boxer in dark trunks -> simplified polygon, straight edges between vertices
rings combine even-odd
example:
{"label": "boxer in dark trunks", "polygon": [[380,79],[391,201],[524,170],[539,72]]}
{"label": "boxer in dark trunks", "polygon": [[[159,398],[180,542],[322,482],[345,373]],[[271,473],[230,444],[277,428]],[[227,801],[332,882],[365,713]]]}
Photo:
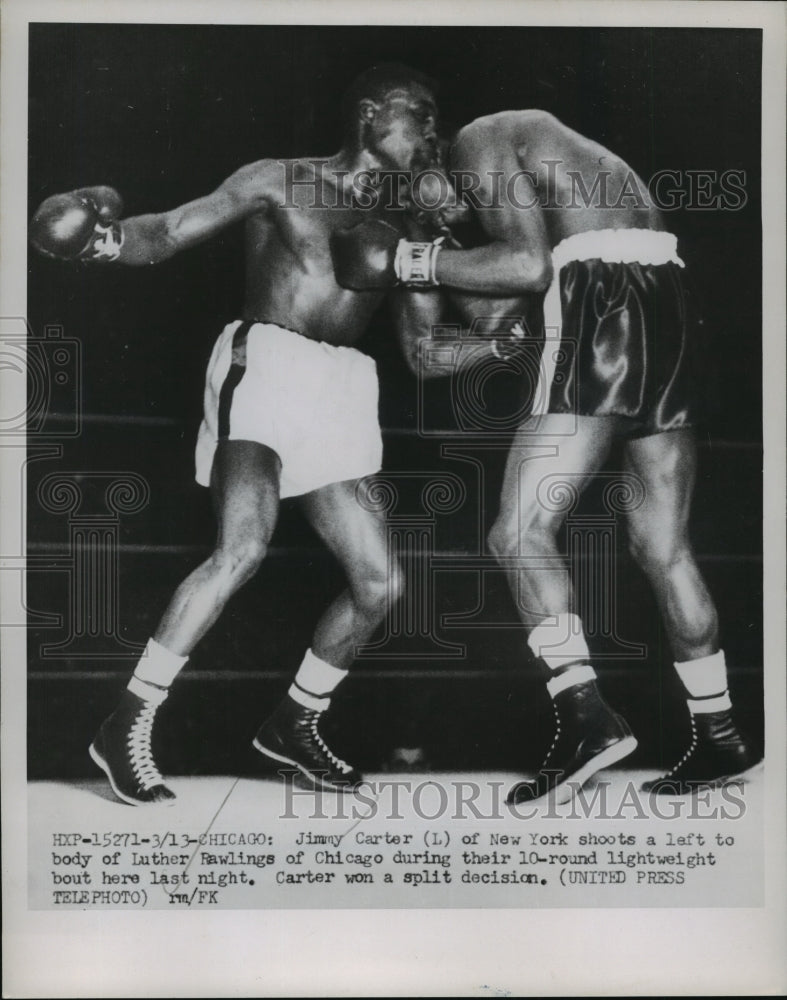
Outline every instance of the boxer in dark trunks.
{"label": "boxer in dark trunks", "polygon": [[391,188],[375,200],[373,179],[381,171],[416,172],[435,160],[437,108],[427,79],[406,67],[391,65],[372,69],[358,79],[345,98],[346,137],[342,150],[332,157],[290,161],[262,160],[241,168],[212,193],[169,212],[123,219],[120,198],[111,188],[95,187],[51,197],[41,205],[31,224],[31,242],[48,256],[140,266],[154,264],[210,238],[231,224],[245,222],[248,280],[242,316],[225,329],[214,348],[205,388],[205,415],[197,446],[197,480],[211,487],[220,525],[214,552],[179,586],[114,713],[102,725],[89,751],[123,801],[133,804],[171,801],[175,795],[165,784],[153,756],[150,739],[156,711],[195,645],[215,622],[233,593],[254,575],[266,553],[282,496],[297,496],[306,517],[342,565],[349,585],[323,615],[287,696],[257,734],[254,747],[273,760],[298,769],[320,788],[345,789],[358,785],[360,773],[331,753],[317,725],[361,644],[367,641],[400,591],[399,577],[388,557],[383,517],[361,507],[355,496],[360,478],[379,470],[382,450],[377,408],[377,378],[374,362],[355,349],[383,295],[379,292],[353,293],[335,281],[330,249],[331,234],[371,215],[401,227],[403,215],[385,209]]}
{"label": "boxer in dark trunks", "polygon": [[[489,534],[489,547],[505,567],[530,647],[543,666],[556,717],[556,735],[537,779],[516,784],[508,798],[514,804],[554,792],[558,801],[565,800],[596,771],[631,754],[637,743],[624,720],[607,705],[598,689],[583,626],[575,611],[574,591],[555,542],[566,508],[542,502],[541,484],[562,479],[580,492],[603,464],[615,439],[623,439],[625,468],[642,485],[642,503],[627,512],[628,545],[655,592],[680,679],[685,686],[691,722],[691,743],[677,766],[647,788],[655,793],[684,792],[746,771],[759,761],[733,723],[716,609],[698,567],[687,532],[695,475],[693,334],[687,318],[676,238],[668,232],[641,179],[616,155],[540,110],[502,112],[474,121],[458,133],[449,159],[455,187],[465,198],[432,212],[439,225],[453,224],[471,204],[486,237],[482,245],[463,250],[435,242],[429,265],[433,286],[445,286],[468,324],[479,315],[497,321],[503,339],[489,345],[497,353],[516,331],[510,317],[526,314],[528,296],[544,293],[545,346],[532,413],[519,427],[507,462],[499,514]],[[391,284],[391,270],[379,267],[381,248],[395,264],[405,247],[373,223],[364,223],[342,238],[336,272],[347,287],[366,288]],[[416,371],[419,346],[442,316],[439,294],[401,292],[399,310],[407,354]],[[408,276],[394,266],[393,277],[406,285]]]}

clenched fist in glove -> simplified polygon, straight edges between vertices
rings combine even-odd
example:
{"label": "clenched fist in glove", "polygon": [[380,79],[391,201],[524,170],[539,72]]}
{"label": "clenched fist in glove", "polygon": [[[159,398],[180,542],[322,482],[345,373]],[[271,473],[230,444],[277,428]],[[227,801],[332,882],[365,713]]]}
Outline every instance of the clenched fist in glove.
{"label": "clenched fist in glove", "polygon": [[336,280],[342,287],[358,291],[389,288],[399,285],[414,287],[432,287],[438,284],[435,272],[437,257],[443,241],[443,237],[431,242],[417,242],[402,238],[400,232],[388,223],[377,219],[365,221],[349,229],[335,233],[332,240],[332,253]]}
{"label": "clenched fist in glove", "polygon": [[111,187],[99,186],[52,196],[43,202],[32,219],[29,232],[30,241],[40,252],[50,257],[67,260],[112,261],[119,256],[123,240],[122,228],[117,218],[122,212],[123,205],[119,194]]}

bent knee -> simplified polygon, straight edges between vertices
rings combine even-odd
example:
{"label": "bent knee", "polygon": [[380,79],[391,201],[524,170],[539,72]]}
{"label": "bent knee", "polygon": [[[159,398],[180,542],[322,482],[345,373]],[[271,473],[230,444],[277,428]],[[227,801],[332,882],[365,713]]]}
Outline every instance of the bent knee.
{"label": "bent knee", "polygon": [[692,551],[687,538],[683,536],[674,537],[668,534],[660,534],[656,531],[630,531],[628,538],[628,548],[631,555],[636,562],[645,569],[656,569],[665,573],[672,567],[693,558]]}
{"label": "bent knee", "polygon": [[404,591],[403,571],[397,562],[389,566],[370,568],[360,577],[353,581],[352,588],[354,600],[367,617],[381,620],[393,604],[400,599]]}
{"label": "bent knee", "polygon": [[267,544],[261,540],[249,539],[242,545],[223,546],[217,549],[209,560],[213,572],[232,586],[240,586],[256,574],[267,553]]}
{"label": "bent knee", "polygon": [[554,547],[560,524],[555,518],[535,515],[525,519],[520,523],[515,523],[508,519],[499,518],[493,525],[487,537],[488,549],[495,558],[501,558],[542,552],[545,548],[550,549]]}

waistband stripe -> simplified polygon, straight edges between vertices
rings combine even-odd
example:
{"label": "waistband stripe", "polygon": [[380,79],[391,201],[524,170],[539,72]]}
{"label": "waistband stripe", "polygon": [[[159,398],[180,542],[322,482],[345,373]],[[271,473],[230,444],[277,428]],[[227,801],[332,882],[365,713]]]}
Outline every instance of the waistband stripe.
{"label": "waistband stripe", "polygon": [[684,264],[677,252],[677,238],[673,233],[644,229],[603,229],[574,234],[561,241],[552,251],[553,266],[556,272],[568,262],[596,259],[609,263],[637,263],[656,266],[673,263],[683,268]]}

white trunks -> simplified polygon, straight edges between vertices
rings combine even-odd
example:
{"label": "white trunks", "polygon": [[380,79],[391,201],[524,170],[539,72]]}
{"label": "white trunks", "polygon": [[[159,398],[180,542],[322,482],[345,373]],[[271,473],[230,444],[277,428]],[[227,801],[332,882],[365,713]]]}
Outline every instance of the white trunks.
{"label": "white trunks", "polygon": [[217,340],[208,365],[204,397],[204,416],[196,446],[196,481],[209,486],[214,453],[219,440],[250,440],[266,445],[277,453],[282,463],[280,490],[281,497],[300,495],[335,482],[358,479],[381,469],[382,445],[378,413],[378,383],[375,361],[353,348],[332,346],[269,323],[234,321],[227,326]]}

